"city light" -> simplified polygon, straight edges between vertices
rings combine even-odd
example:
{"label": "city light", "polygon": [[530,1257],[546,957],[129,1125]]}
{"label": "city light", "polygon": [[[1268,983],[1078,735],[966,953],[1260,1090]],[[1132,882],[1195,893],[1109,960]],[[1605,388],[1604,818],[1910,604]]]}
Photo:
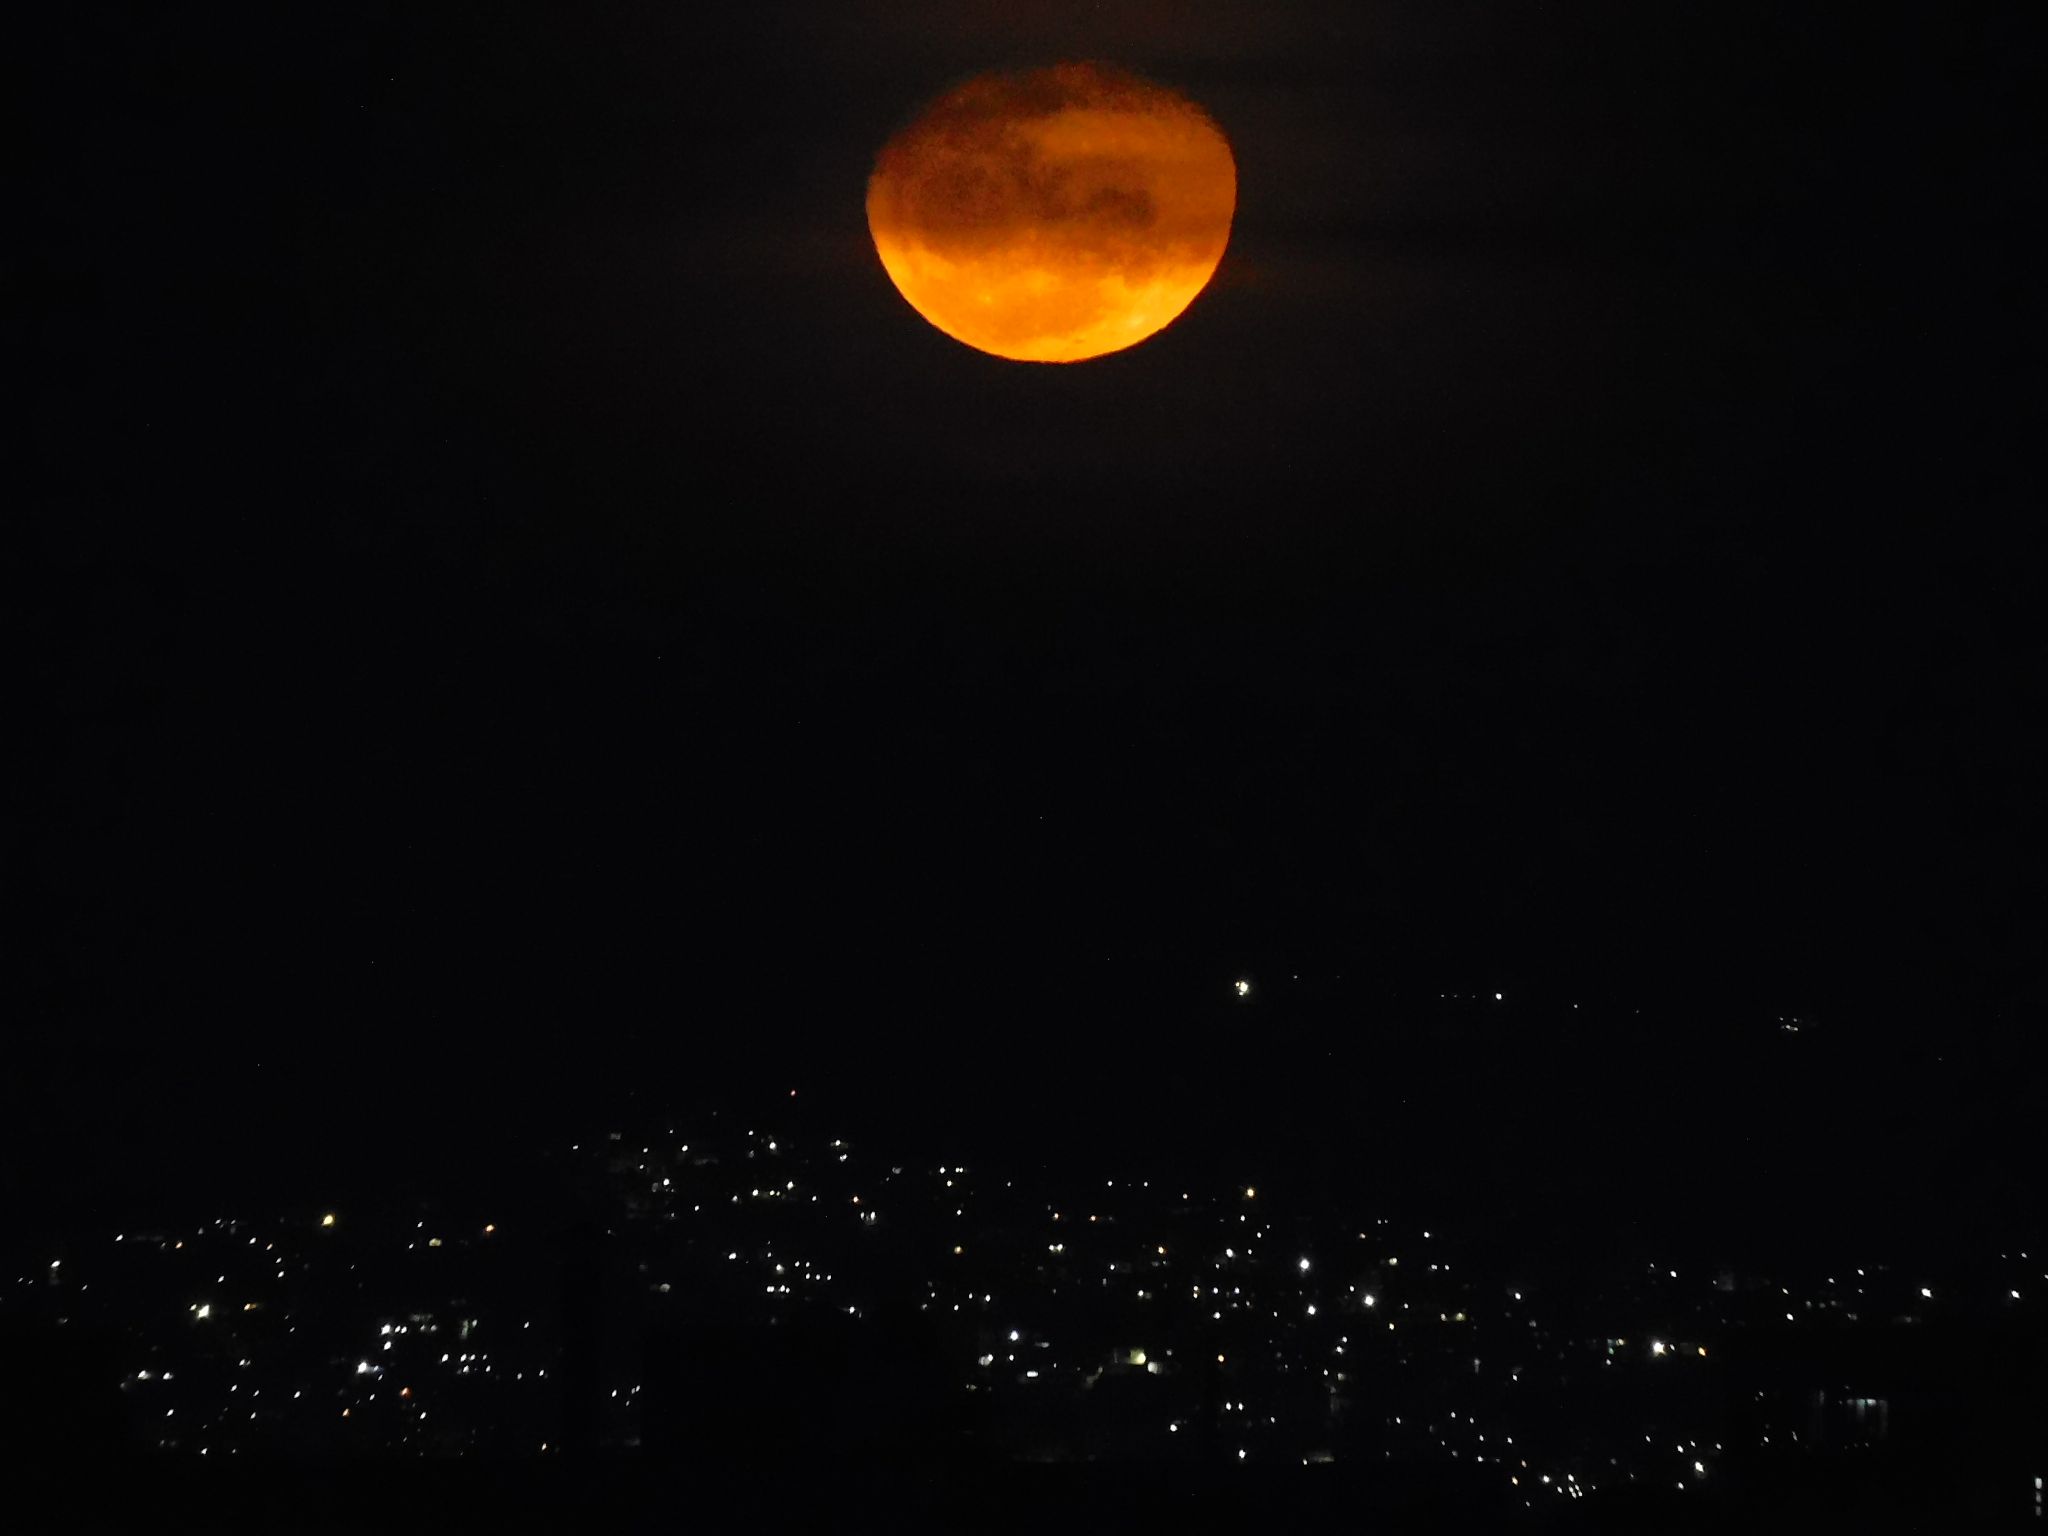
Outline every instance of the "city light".
{"label": "city light", "polygon": [[[1264,1197],[1259,1226],[1250,1225],[1248,1201],[1261,1196],[1257,1186],[1236,1185],[1241,1204],[1233,1209],[1227,1195],[1198,1202],[1165,1191],[1151,1197],[1138,1179],[1088,1180],[1084,1196],[1052,1174],[1037,1184],[988,1180],[983,1197],[966,1187],[965,1170],[904,1155],[908,1178],[897,1183],[903,1237],[863,1232],[860,1245],[876,1244],[897,1275],[914,1279],[913,1310],[973,1314],[947,1342],[955,1372],[951,1390],[973,1392],[993,1407],[992,1427],[1031,1415],[1067,1437],[1060,1455],[1108,1460],[1127,1453],[1113,1448],[1128,1431],[1086,1404],[1115,1404],[1123,1393],[1146,1389],[1160,1395],[1139,1399],[1139,1424],[1156,1429],[1156,1410],[1224,1414],[1222,1418],[1169,1419],[1177,1449],[1223,1461],[1248,1459],[1251,1436],[1257,1435],[1268,1466],[1347,1459],[1327,1438],[1334,1423],[1408,1427],[1390,1428],[1384,1452],[1393,1459],[1426,1457],[1492,1469],[1516,1469],[1511,1450],[1525,1424],[1512,1400],[1489,1391],[1466,1395],[1474,1377],[1533,1383],[1544,1392],[1580,1369],[1589,1349],[1598,1364],[1626,1367],[1629,1340],[1619,1336],[1624,1319],[1641,1320],[1670,1296],[1657,1282],[1676,1273],[1665,1263],[1634,1262],[1603,1273],[1610,1284],[1556,1317],[1505,1279],[1527,1275],[1512,1253],[1488,1244],[1459,1248],[1460,1213],[1446,1209],[1455,1227],[1439,1245],[1432,1230],[1421,1233],[1440,1262],[1410,1267],[1415,1293],[1389,1311],[1410,1311],[1410,1329],[1364,1330],[1357,1340],[1294,1324],[1320,1318],[1320,1294],[1331,1294],[1340,1311],[1376,1310],[1380,1299],[1368,1280],[1378,1265],[1396,1266],[1381,1246],[1406,1225],[1357,1211],[1296,1209],[1288,1178]],[[221,1330],[136,1329],[149,1369],[128,1368],[113,1381],[166,1432],[175,1423],[185,1436],[162,1440],[163,1448],[191,1456],[202,1433],[218,1456],[245,1455],[264,1446],[277,1427],[253,1428],[302,1399],[340,1446],[343,1431],[381,1452],[429,1450],[415,1400],[449,1392],[434,1408],[438,1432],[476,1450],[516,1444],[531,1454],[530,1432],[545,1426],[553,1409],[532,1393],[567,1364],[561,1342],[545,1322],[520,1321],[491,1295],[514,1294],[536,1258],[523,1240],[508,1248],[460,1241],[463,1216],[428,1204],[360,1210],[352,1202],[351,1243],[338,1247],[309,1240],[289,1209],[269,1219],[277,1241],[265,1249],[266,1228],[248,1220],[215,1222],[184,1234],[129,1233],[123,1264],[146,1252],[167,1278],[154,1316],[173,1323],[193,1275],[181,1275],[182,1267],[216,1269],[218,1285],[263,1295],[264,1301],[227,1302]],[[673,1129],[651,1150],[608,1148],[613,1204],[604,1212],[607,1238],[623,1256],[638,1246],[638,1292],[694,1296],[707,1324],[801,1328],[805,1309],[851,1331],[868,1315],[866,1260],[832,1265],[855,1272],[842,1281],[826,1269],[843,1235],[823,1178],[837,1154],[792,1140],[787,1148],[759,1133],[707,1143],[686,1174]],[[1715,1373],[1679,1373],[1692,1381],[1685,1404],[1654,1405],[1664,1371],[1636,1374],[1622,1367],[1605,1375],[1631,1429],[1621,1437],[1593,1423],[1564,1422],[1552,1464],[1589,1467],[1589,1483],[1563,1472],[1551,1480],[1560,1496],[1599,1496],[1598,1485],[1649,1484],[1670,1476],[1668,1457],[1675,1452],[1699,1481],[1710,1475],[1703,1456],[1727,1453],[1719,1470],[1741,1469],[1743,1450],[1761,1445],[1769,1456],[1811,1432],[1789,1428],[1763,1401],[1756,1406],[1757,1429],[1725,1447],[1712,1439],[1722,1398],[1750,1395]],[[1736,1286],[1724,1275],[1660,1318],[1699,1336],[1739,1338],[1748,1303],[1715,1296],[1777,1293],[1787,1321],[1828,1319],[1846,1335],[1859,1324],[1847,1283],[1852,1266],[1834,1267],[1845,1283],[1798,1280],[1793,1272],[1762,1272]],[[791,1219],[764,1226],[740,1209],[722,1217],[727,1194],[750,1188],[749,1148],[775,1147],[800,1177],[815,1164],[824,1201],[815,1209],[776,1207]],[[1055,1241],[1038,1250],[1047,1218],[1068,1231],[1060,1205],[1083,1207],[1105,1189],[1116,1193],[1116,1207],[1075,1223],[1097,1228],[1074,1239],[1075,1265],[1047,1263],[1071,1245]],[[427,1272],[458,1263],[462,1272],[440,1283],[405,1281],[394,1290],[385,1273],[415,1275],[404,1249],[441,1246],[426,1229],[446,1223],[459,1233],[446,1244],[461,1255],[419,1267]],[[1332,1258],[1331,1284],[1307,1284],[1321,1263],[1303,1250],[1349,1230],[1360,1239],[1352,1263],[1361,1283],[1342,1282],[1343,1259]],[[964,1269],[943,1264],[943,1256],[964,1257],[965,1243],[931,1242],[933,1231],[978,1234],[975,1280],[989,1285],[982,1293],[963,1290]],[[1843,1427],[1844,1443],[1884,1437],[1876,1399],[1849,1399],[1856,1425]],[[343,1335],[322,1311],[321,1296],[338,1291],[356,1298]],[[83,1248],[70,1259],[45,1261],[50,1276],[62,1271],[71,1286],[94,1271]],[[333,1374],[366,1336],[379,1339],[380,1355],[358,1359],[342,1387]],[[1659,1362],[1684,1354],[1686,1344],[1660,1338],[1644,1338],[1647,1353]],[[614,1411],[622,1416],[638,1405],[638,1388],[620,1384],[609,1392]],[[666,1167],[703,1199],[701,1208],[667,1193]],[[1314,1416],[1291,1412],[1287,1405],[1314,1384]],[[335,1423],[335,1398],[365,1414],[348,1427]],[[1210,1379],[1193,1362],[1206,1341],[1220,1373]],[[1872,1301],[1863,1328],[1892,1323],[1889,1310]],[[622,1441],[639,1432],[637,1421],[623,1417],[607,1431]],[[1220,1374],[1233,1355],[1213,1347],[1220,1339],[1235,1347],[1239,1366],[1226,1383]],[[214,1319],[210,1301],[186,1302],[191,1321]],[[1163,1258],[1183,1254],[1189,1273],[1167,1276]],[[670,1240],[663,1224],[679,1220],[688,1225],[688,1241]],[[431,1351],[423,1334],[452,1346],[458,1333],[467,1350]],[[1004,1372],[992,1370],[1006,1356],[987,1347],[988,1336],[1010,1343]],[[1932,1300],[1932,1286],[1902,1283],[1898,1290]],[[513,1341],[501,1352],[478,1349],[486,1338]],[[1238,1393],[1219,1407],[1204,1386]],[[471,1220],[467,1231],[490,1235],[497,1226]],[[32,1292],[41,1276],[6,1279]],[[1205,1341],[1199,1327],[1206,1307],[1214,1334]],[[2007,1271],[2008,1297],[2018,1304],[2023,1296]],[[862,1183],[889,1173],[885,1165],[857,1177]],[[742,1257],[760,1269],[743,1277],[736,1267]],[[1142,1303],[1144,1322],[1136,1323],[1124,1309]],[[2015,1323],[2030,1315],[2018,1306],[2003,1310]],[[1154,1338],[1153,1350],[1131,1345],[1132,1336]],[[1182,1443],[1177,1436],[1192,1421],[1198,1431]],[[1709,1346],[1693,1344],[1696,1359],[1708,1359]],[[1024,1431],[990,1429],[991,1440]],[[1000,1442],[1014,1455],[1023,1444],[1013,1439]],[[1433,1310],[1441,1327],[1431,1330],[1424,1321]],[[397,1419],[390,1417],[396,1401],[408,1405]],[[735,1239],[750,1244],[745,1253],[728,1245]],[[1533,1485],[1540,1473],[1523,1460]],[[389,1388],[393,1373],[409,1386]],[[1161,1380],[1136,1383],[1140,1372]],[[271,1271],[286,1285],[270,1287]],[[496,1276],[513,1288],[499,1293]],[[52,1303],[66,1294],[51,1287]]]}

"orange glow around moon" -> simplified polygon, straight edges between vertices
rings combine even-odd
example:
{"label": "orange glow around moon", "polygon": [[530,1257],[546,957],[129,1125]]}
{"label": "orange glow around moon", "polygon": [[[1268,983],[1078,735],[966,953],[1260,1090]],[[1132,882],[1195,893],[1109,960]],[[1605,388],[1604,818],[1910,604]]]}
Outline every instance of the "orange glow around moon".
{"label": "orange glow around moon", "polygon": [[980,75],[944,95],[883,148],[868,186],[867,219],[883,265],[903,297],[933,326],[971,347],[1016,361],[1073,362],[1125,349],[1158,332],[1182,313],[1210,281],[1228,242],[1236,197],[1235,163],[1223,134],[1199,108],[1169,90],[1102,65],[1065,64],[1028,73]]}

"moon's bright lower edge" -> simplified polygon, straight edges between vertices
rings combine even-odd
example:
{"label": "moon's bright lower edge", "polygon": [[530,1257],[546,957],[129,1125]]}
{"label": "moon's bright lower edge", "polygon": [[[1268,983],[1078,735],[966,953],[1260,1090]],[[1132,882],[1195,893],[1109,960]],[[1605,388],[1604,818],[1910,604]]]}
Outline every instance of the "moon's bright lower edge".
{"label": "moon's bright lower edge", "polygon": [[1159,332],[1185,311],[1212,278],[1228,244],[1236,197],[1235,162],[1222,132],[1197,106],[1164,87],[1098,64],[1068,64],[1026,73],[981,75],[945,94],[883,148],[868,186],[867,220],[884,268],[903,297],[931,325],[970,347],[1014,361],[1075,362],[1126,349]]}

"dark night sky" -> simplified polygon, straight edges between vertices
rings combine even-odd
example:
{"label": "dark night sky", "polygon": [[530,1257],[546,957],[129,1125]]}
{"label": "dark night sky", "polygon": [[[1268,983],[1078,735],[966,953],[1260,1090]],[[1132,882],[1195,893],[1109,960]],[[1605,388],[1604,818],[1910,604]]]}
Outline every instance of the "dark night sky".
{"label": "dark night sky", "polygon": [[[28,661],[6,822],[17,1142],[56,1158],[91,1140],[83,1188],[145,1144],[168,1163],[263,1103],[262,1136],[344,1123],[360,1104],[460,1124],[507,1098],[545,1121],[552,1084],[689,1077],[717,1062],[927,1064],[953,1084],[1017,1049],[1136,1048],[1240,973],[1348,975],[1359,996],[1466,986],[1821,1010],[1883,1054],[1934,1019],[1987,1018],[1995,1051],[2025,1052],[2040,988],[2041,568],[2021,553],[2039,504],[2041,154],[2021,100],[2044,55],[2025,8],[1952,8],[1920,27],[1801,6],[861,2],[838,4],[261,8],[199,20],[149,7],[73,9],[21,51],[29,168],[15,253],[30,517],[6,519],[10,650]],[[872,255],[861,200],[874,151],[923,99],[978,68],[1103,56],[1187,90],[1232,138],[1242,185],[1234,241],[1212,290],[1153,343],[1073,369],[1008,365],[958,347],[909,312]]]}

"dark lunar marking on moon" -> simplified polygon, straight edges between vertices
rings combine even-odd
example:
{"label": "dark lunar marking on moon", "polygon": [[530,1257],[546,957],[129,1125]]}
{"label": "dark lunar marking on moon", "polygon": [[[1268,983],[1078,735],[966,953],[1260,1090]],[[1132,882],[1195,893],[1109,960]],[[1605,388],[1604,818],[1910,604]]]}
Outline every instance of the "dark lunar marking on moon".
{"label": "dark lunar marking on moon", "polygon": [[1115,222],[1134,228],[1149,227],[1157,221],[1156,202],[1149,192],[1142,188],[1102,187],[1094,191],[1084,203],[1083,212],[1092,219],[1106,217]]}

